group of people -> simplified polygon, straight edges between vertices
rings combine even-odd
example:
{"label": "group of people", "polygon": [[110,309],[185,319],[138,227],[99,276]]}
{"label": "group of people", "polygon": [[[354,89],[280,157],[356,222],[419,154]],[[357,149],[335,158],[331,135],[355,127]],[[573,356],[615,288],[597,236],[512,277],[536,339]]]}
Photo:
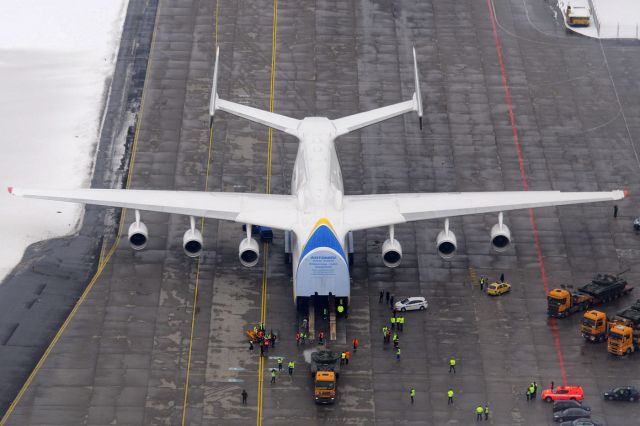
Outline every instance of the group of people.
{"label": "group of people", "polygon": [[390,292],[389,291],[381,290],[379,294],[379,303],[383,303],[383,299],[385,299],[387,304],[389,304],[390,308],[393,309],[394,307],[394,295],[390,294]]}
{"label": "group of people", "polygon": [[[283,368],[284,358],[282,357],[278,357],[277,360],[277,366],[278,364],[277,371],[275,367],[271,369],[271,382],[272,384],[276,382],[276,379],[278,375],[282,372]],[[288,373],[290,377],[292,377],[294,372],[295,366],[295,361],[291,360],[292,361],[289,361],[287,366],[288,368]]]}
{"label": "group of people", "polygon": [[249,350],[252,351],[254,350],[254,343],[259,345],[260,349],[260,355],[264,356],[266,352],[267,354],[270,347],[275,348],[276,343],[277,339],[277,335],[271,330],[267,334],[265,328],[264,323],[260,323],[253,327],[253,333],[249,341]]}

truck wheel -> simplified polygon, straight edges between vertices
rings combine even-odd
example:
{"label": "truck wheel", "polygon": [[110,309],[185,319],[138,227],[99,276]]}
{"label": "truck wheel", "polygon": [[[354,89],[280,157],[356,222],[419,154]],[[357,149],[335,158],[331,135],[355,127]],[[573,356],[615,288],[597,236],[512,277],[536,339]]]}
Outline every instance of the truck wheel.
{"label": "truck wheel", "polygon": [[631,350],[632,349],[628,348],[625,353],[626,355],[630,355],[631,354]]}
{"label": "truck wheel", "polygon": [[546,397],[545,400],[547,402],[552,402],[552,398],[550,397]]}
{"label": "truck wheel", "polygon": [[401,309],[402,312],[406,312],[406,308],[404,307],[402,308]]}
{"label": "truck wheel", "polygon": [[611,396],[609,396],[606,398],[610,401],[613,400],[613,396],[609,395]]}
{"label": "truck wheel", "polygon": [[636,399],[632,396],[630,397],[629,398],[629,402],[634,402],[635,400]]}

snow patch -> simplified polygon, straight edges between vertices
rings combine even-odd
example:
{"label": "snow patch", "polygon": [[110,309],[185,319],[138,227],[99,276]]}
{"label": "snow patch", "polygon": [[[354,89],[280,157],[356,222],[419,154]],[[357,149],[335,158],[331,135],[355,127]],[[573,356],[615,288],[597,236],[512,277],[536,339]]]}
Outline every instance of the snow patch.
{"label": "snow patch", "polygon": [[[3,186],[28,187],[75,188],[89,185],[95,157],[108,82],[112,78],[128,0],[3,0],[0,4],[0,91],[2,98],[0,105],[1,150],[0,161],[0,182]],[[75,233],[79,227],[84,209],[79,205],[17,198],[4,191],[0,191],[0,281],[4,278],[20,260],[27,246],[37,241]]]}

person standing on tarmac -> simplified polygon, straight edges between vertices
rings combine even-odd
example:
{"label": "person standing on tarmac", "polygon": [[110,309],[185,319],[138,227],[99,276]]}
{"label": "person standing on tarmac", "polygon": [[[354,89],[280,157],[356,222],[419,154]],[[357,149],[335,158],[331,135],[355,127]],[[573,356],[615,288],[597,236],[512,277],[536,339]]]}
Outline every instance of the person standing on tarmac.
{"label": "person standing on tarmac", "polygon": [[278,365],[278,371],[280,372],[282,371],[283,363],[284,359],[282,357],[278,357],[277,361]]}
{"label": "person standing on tarmac", "polygon": [[288,370],[289,376],[292,376],[294,371],[295,366],[295,362],[294,361],[290,361],[288,364]]}
{"label": "person standing on tarmac", "polygon": [[242,405],[246,405],[248,395],[245,389],[243,389],[241,394],[242,398]]}
{"label": "person standing on tarmac", "polygon": [[276,383],[276,380],[277,372],[275,368],[274,367],[271,371],[271,382],[269,383]]}
{"label": "person standing on tarmac", "polygon": [[451,357],[449,365],[450,365],[449,372],[449,373],[453,372],[455,375],[456,371],[455,369],[456,361],[453,357]]}
{"label": "person standing on tarmac", "polygon": [[379,303],[382,303],[384,295],[384,290],[381,290],[379,294]]}
{"label": "person standing on tarmac", "polygon": [[414,404],[414,399],[416,395],[416,390],[413,388],[411,388],[410,391],[411,404]]}
{"label": "person standing on tarmac", "polygon": [[484,420],[487,421],[488,421],[489,415],[489,408],[487,403],[484,408]]}
{"label": "person standing on tarmac", "polygon": [[476,421],[482,421],[484,411],[482,405],[478,405],[476,408]]}
{"label": "person standing on tarmac", "polygon": [[454,392],[452,388],[448,388],[450,389],[447,391],[448,400],[447,405],[453,405],[454,403],[453,396],[454,398]]}
{"label": "person standing on tarmac", "polygon": [[347,366],[349,363],[350,356],[350,352],[349,351],[345,351],[345,362]]}
{"label": "person standing on tarmac", "polygon": [[385,293],[386,303],[389,303],[390,298],[390,294],[389,291],[386,291]]}
{"label": "person standing on tarmac", "polygon": [[359,345],[359,340],[356,338],[355,337],[352,341],[354,354],[356,353]]}

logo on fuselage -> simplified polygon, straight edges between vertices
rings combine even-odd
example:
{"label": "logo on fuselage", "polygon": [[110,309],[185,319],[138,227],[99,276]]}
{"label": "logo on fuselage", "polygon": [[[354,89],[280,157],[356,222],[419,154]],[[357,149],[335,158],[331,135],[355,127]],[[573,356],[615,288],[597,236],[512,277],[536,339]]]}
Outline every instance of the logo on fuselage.
{"label": "logo on fuselage", "polygon": [[326,218],[321,218],[313,227],[301,254],[297,270],[296,291],[297,296],[325,295],[332,294],[336,296],[349,296],[349,277],[347,260],[344,250],[337,237],[336,233],[331,224]]}

